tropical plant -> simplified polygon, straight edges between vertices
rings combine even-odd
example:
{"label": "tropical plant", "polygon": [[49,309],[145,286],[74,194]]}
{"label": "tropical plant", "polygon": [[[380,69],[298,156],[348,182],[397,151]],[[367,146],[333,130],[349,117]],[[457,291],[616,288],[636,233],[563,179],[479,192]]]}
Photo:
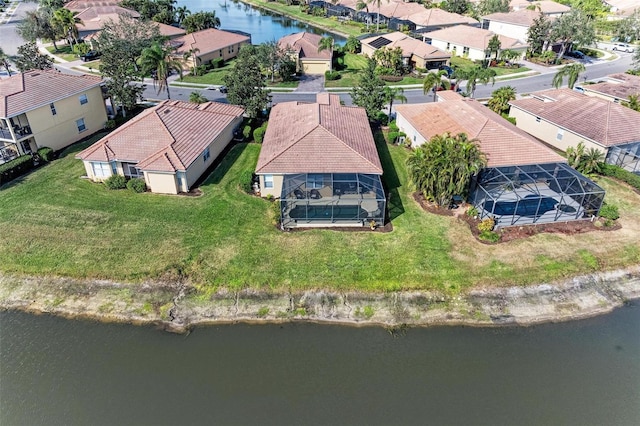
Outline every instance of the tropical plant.
{"label": "tropical plant", "polygon": [[545,63],[547,65],[556,60],[556,53],[550,50],[546,51],[542,52],[539,57],[539,59]]}
{"label": "tropical plant", "polygon": [[544,14],[541,11],[538,16],[534,19],[527,32],[527,41],[529,45],[529,53],[536,55],[541,54],[545,49],[550,39],[551,25],[552,25],[550,19]]}
{"label": "tropical plant", "polygon": [[493,91],[491,97],[488,102],[488,107],[492,110],[498,114],[506,114],[509,109],[509,102],[516,99],[516,89],[510,86],[505,86],[500,88]]}
{"label": "tropical plant", "polygon": [[585,71],[585,67],[584,64],[576,62],[566,65],[557,71],[552,81],[552,85],[556,88],[560,88],[563,83],[564,77],[568,77],[568,86],[571,90],[577,81],[581,72]]}
{"label": "tropical plant", "polygon": [[600,173],[602,169],[605,158],[604,154],[599,150],[595,148],[586,149],[584,144],[581,140],[576,147],[568,147],[565,153],[567,157],[567,161],[569,165],[581,173],[586,174]]}
{"label": "tropical plant", "polygon": [[359,39],[354,36],[349,36],[344,46],[344,51],[350,53],[356,53],[360,52],[361,48],[361,43]]}
{"label": "tropical plant", "polygon": [[447,133],[432,137],[430,141],[416,148],[407,161],[408,172],[415,187],[429,200],[433,201],[439,206],[449,207],[454,195],[465,196],[468,191],[471,178],[487,165],[486,155],[480,151],[477,141],[468,139],[466,134],[462,133],[454,136]]}
{"label": "tropical plant", "polygon": [[265,77],[261,71],[261,64],[255,46],[249,45],[243,45],[240,50],[236,61],[232,69],[224,78],[228,90],[227,99],[230,103],[244,106],[246,114],[252,118],[257,117],[260,112],[267,107],[269,100],[269,93],[266,89]]}
{"label": "tropical plant", "polygon": [[505,61],[510,62],[515,60],[521,57],[521,53],[517,51],[509,49],[505,49],[500,51],[500,58]]}
{"label": "tropical plant", "polygon": [[156,42],[150,47],[144,49],[139,57],[138,62],[141,67],[144,74],[152,73],[155,88],[157,86],[158,95],[162,90],[166,90],[168,99],[170,99],[170,93],[168,81],[168,77],[173,69],[181,74],[183,70],[181,62],[176,59],[172,56],[174,49],[170,47],[166,47]]}
{"label": "tropical plant", "polygon": [[623,101],[621,104],[624,106],[636,111],[640,112],[640,95],[636,94],[633,94],[629,96],[629,102]]}
{"label": "tropical plant", "polygon": [[53,62],[49,56],[41,54],[34,41],[18,47],[17,52],[14,62],[19,71],[23,72],[34,69],[44,70],[53,68]]}
{"label": "tropical plant", "polygon": [[77,26],[80,25],[84,25],[82,21],[76,16],[78,12],[72,12],[70,9],[60,8],[53,13],[52,21],[52,26],[57,26],[61,28],[70,44],[78,43],[79,33]]}
{"label": "tropical plant", "polygon": [[200,92],[194,91],[192,93],[191,91],[189,98],[189,102],[193,103],[200,104],[207,102],[208,102],[208,99],[201,94]]}
{"label": "tropical plant", "polygon": [[384,90],[385,92],[386,100],[389,104],[389,112],[388,119],[387,123],[389,123],[391,119],[394,100],[397,100],[403,103],[407,103],[407,99],[404,95],[404,89],[397,87],[393,87],[385,86]]}
{"label": "tropical plant", "polygon": [[182,25],[187,33],[197,32],[202,30],[212,28],[216,28],[220,27],[221,23],[218,17],[216,16],[214,11],[209,12],[198,12],[185,16],[182,21]]}
{"label": "tropical plant", "polygon": [[427,73],[423,82],[423,94],[426,95],[429,90],[433,90],[433,96],[434,102],[436,99],[436,92],[438,87],[442,85],[442,76],[446,75],[446,71],[442,70],[436,73],[432,72]]}
{"label": "tropical plant", "polygon": [[575,44],[587,46],[593,44],[596,40],[595,28],[592,20],[578,9],[572,9],[571,11],[562,15],[555,20],[553,22],[550,34],[550,39],[560,43],[561,47],[557,58],[562,58],[570,46]]}
{"label": "tropical plant", "polygon": [[184,20],[187,16],[191,14],[190,10],[188,10],[186,6],[181,6],[175,9],[175,20],[178,25],[181,26]]}
{"label": "tropical plant", "polygon": [[369,25],[370,21],[369,16],[369,10],[367,2],[363,0],[357,0],[356,6],[355,6],[357,11],[361,11],[363,9],[367,10],[366,11],[367,16],[366,23],[366,27],[367,33],[369,30]]}
{"label": "tropical plant", "polygon": [[0,66],[4,67],[6,70],[8,74],[8,76],[12,76],[10,66],[9,59],[8,55],[4,52],[2,48],[0,46]]}
{"label": "tropical plant", "polygon": [[352,88],[351,97],[354,104],[365,109],[369,120],[374,121],[376,120],[380,111],[386,102],[385,86],[383,81],[375,74],[376,62],[369,57],[366,68],[361,73],[358,83]]}
{"label": "tropical plant", "polygon": [[[380,16],[380,12],[381,4],[382,0],[364,0],[368,3],[371,4],[375,4],[377,7],[377,11],[376,28],[376,32],[379,32]],[[389,1],[390,0],[387,0],[387,4]]]}
{"label": "tropical plant", "polygon": [[458,14],[462,15],[468,12],[471,6],[469,0],[448,0],[441,3],[441,7],[445,10],[449,12]]}
{"label": "tropical plant", "polygon": [[333,51],[334,41],[333,37],[329,36],[327,36],[321,38],[317,48],[318,53],[324,50],[328,50],[331,52]]}
{"label": "tropical plant", "polygon": [[489,68],[485,68],[479,65],[473,67],[465,70],[457,69],[456,73],[458,80],[467,80],[465,95],[473,98],[477,84],[489,84],[487,83],[495,84],[495,80],[496,72]]}
{"label": "tropical plant", "polygon": [[495,59],[497,60],[499,52],[500,52],[501,44],[500,40],[497,34],[494,34],[488,43],[487,48],[489,55],[490,56],[495,53]]}
{"label": "tropical plant", "polygon": [[61,34],[62,29],[56,26],[52,25],[53,17],[53,10],[43,7],[39,9],[26,12],[23,18],[16,26],[16,32],[25,40],[34,42],[38,39],[47,39],[51,40],[56,51],[58,51],[57,40],[64,34]]}
{"label": "tropical plant", "polygon": [[509,0],[481,0],[478,4],[476,9],[478,16],[483,16],[495,13],[502,12],[506,13],[510,10],[509,6],[510,2]]}

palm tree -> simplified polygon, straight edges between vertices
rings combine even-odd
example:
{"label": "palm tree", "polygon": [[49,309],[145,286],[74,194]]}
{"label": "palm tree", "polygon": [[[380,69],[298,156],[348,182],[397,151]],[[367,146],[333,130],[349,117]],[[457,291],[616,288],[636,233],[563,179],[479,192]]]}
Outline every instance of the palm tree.
{"label": "palm tree", "polygon": [[627,102],[622,102],[622,105],[636,111],[640,112],[640,95],[633,95],[633,94],[629,96],[629,101]]}
{"label": "palm tree", "polygon": [[196,47],[188,50],[183,53],[183,60],[187,61],[190,57],[191,58],[193,62],[193,66],[194,70],[198,65],[197,60],[197,55],[200,51],[200,49]]}
{"label": "palm tree", "polygon": [[491,82],[492,85],[495,84],[495,80],[496,72],[489,68],[484,68],[481,66],[473,66],[475,67],[465,70],[457,70],[456,73],[458,80],[467,80],[465,95],[469,96],[473,98],[477,84],[478,83],[483,84],[487,84]]}
{"label": "palm tree", "polygon": [[488,107],[492,110],[498,114],[502,114],[507,112],[509,108],[509,102],[516,99],[516,89],[510,86],[505,86],[493,91],[493,92],[488,102]]}
{"label": "palm tree", "polygon": [[6,70],[8,74],[8,76],[11,76],[10,64],[8,60],[9,59],[8,55],[4,52],[2,48],[0,46],[0,66],[4,67]]}
{"label": "palm tree", "polygon": [[180,26],[182,25],[182,21],[184,20],[186,16],[190,15],[191,13],[187,8],[186,6],[181,6],[176,9],[175,14],[175,18],[176,20],[178,25]]}
{"label": "palm tree", "polygon": [[423,84],[423,93],[426,94],[429,90],[433,90],[433,98],[435,103],[437,87],[442,84],[442,75],[446,75],[446,71],[441,70],[436,73],[430,72],[426,74]]}
{"label": "palm tree", "polygon": [[[376,28],[376,32],[379,32],[380,14],[380,9],[382,0],[365,0],[367,3],[374,4],[377,6],[377,17]],[[387,4],[389,1],[390,0],[387,0]]]}
{"label": "palm tree", "polygon": [[356,4],[356,10],[359,11],[363,9],[365,9],[367,14],[366,25],[366,29],[368,33],[369,25],[369,10],[367,2],[366,2],[363,0],[358,0],[358,2]]}
{"label": "palm tree", "polygon": [[471,178],[487,165],[486,155],[480,151],[477,141],[471,140],[463,133],[453,136],[448,133],[432,137],[430,141],[418,147],[407,160],[407,168],[412,181],[416,187],[425,197],[440,206],[449,206],[454,195],[466,195]]}
{"label": "palm tree", "polygon": [[407,103],[407,99],[404,95],[404,89],[397,87],[393,87],[385,86],[384,90],[386,99],[389,104],[389,113],[387,125],[391,120],[393,103],[395,99],[403,103]]}
{"label": "palm tree", "polygon": [[200,104],[208,102],[208,99],[203,96],[200,92],[194,91],[190,93],[189,102],[193,103]]}
{"label": "palm tree", "polygon": [[488,41],[487,49],[489,52],[490,57],[492,53],[495,53],[495,60],[497,60],[499,52],[500,52],[501,44],[497,34],[494,34],[492,38]]}
{"label": "palm tree", "polygon": [[603,152],[595,148],[591,148],[583,154],[581,159],[580,166],[580,172],[586,174],[591,174],[597,172],[601,172],[601,166],[605,159]]}
{"label": "palm tree", "polygon": [[77,25],[84,25],[82,21],[78,18],[76,16],[78,12],[73,12],[64,8],[62,8],[55,11],[52,18],[52,25],[60,27],[70,43],[71,45],[74,41],[77,45],[78,41],[79,33]]}
{"label": "palm tree", "polygon": [[173,49],[169,47],[164,47],[156,42],[151,47],[143,49],[138,61],[145,75],[146,74],[155,72],[154,77],[154,87],[158,86],[157,92],[158,94],[164,89],[166,89],[168,99],[170,99],[170,94],[168,81],[168,77],[171,71],[175,70],[182,74],[182,64],[172,56]]}
{"label": "palm tree", "polygon": [[334,41],[333,37],[329,36],[325,36],[327,37],[322,37],[318,45],[318,50],[317,48],[318,53],[319,53],[324,50],[328,50],[330,53],[330,62],[329,60],[330,67],[330,71],[332,70],[332,66],[333,52]]}
{"label": "palm tree", "polygon": [[572,90],[579,77],[580,73],[586,70],[584,64],[577,62],[573,62],[575,63],[568,64],[558,70],[553,79],[552,84],[555,88],[559,88],[562,86],[564,77],[567,76],[568,78],[568,87]]}

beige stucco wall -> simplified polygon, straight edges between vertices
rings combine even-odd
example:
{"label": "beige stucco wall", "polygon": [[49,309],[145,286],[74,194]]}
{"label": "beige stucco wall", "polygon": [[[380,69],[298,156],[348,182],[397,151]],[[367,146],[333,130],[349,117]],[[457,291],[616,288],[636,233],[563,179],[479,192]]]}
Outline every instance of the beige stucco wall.
{"label": "beige stucco wall", "polygon": [[496,34],[502,35],[516,39],[522,41],[526,41],[528,38],[528,26],[517,25],[509,23],[499,22],[490,20],[488,30]]}
{"label": "beige stucco wall", "polygon": [[[454,43],[450,43],[448,50],[447,47],[447,42],[442,40],[433,39],[431,44],[436,47],[454,54],[454,48],[455,50],[455,55],[458,56],[465,57],[471,60],[482,60],[486,59],[484,50],[474,48],[470,48],[468,55],[463,55],[464,49],[464,45]],[[523,57],[526,51],[526,48],[520,48],[518,49],[510,49],[520,53],[520,59]]]}
{"label": "beige stucco wall", "polygon": [[[606,154],[607,148],[559,126],[541,118],[539,122],[536,120],[536,116],[511,105],[509,116],[516,118],[516,126],[535,137],[556,148],[565,151],[569,147],[575,147],[582,141],[586,149],[595,148]],[[558,140],[558,131],[563,130],[562,140]]]}
{"label": "beige stucco wall", "polygon": [[623,99],[597,92],[590,91],[589,89],[589,85],[585,85],[583,86],[579,86],[576,88],[581,88],[583,93],[586,95],[599,98],[606,100],[610,102],[620,103],[623,101],[628,101],[628,99]]}
{"label": "beige stucco wall", "polygon": [[375,50],[372,46],[366,44],[362,44],[361,49],[361,54],[369,57],[373,57]]}
{"label": "beige stucco wall", "polygon": [[152,192],[156,193],[173,194],[177,194],[178,192],[175,173],[146,172],[145,170],[144,175],[145,182]]}
{"label": "beige stucco wall", "polygon": [[328,60],[323,60],[301,59],[300,61],[303,73],[308,74],[323,74],[327,71],[331,71],[331,62]]}
{"label": "beige stucco wall", "polygon": [[[54,103],[57,114],[53,116],[49,104],[26,113],[28,121],[38,148],[46,146],[55,150],[60,150],[85,137],[104,128],[107,117],[105,105],[100,87],[96,87],[85,92],[80,93]],[[77,128],[76,120],[84,118],[86,129],[80,133]],[[80,105],[79,96],[83,93],[87,95],[88,103]]]}
{"label": "beige stucco wall", "polygon": [[266,197],[270,195],[276,198],[280,198],[282,190],[284,175],[280,174],[273,174],[273,188],[265,188],[264,175],[259,175],[261,193],[259,194],[263,197]]}
{"label": "beige stucco wall", "polygon": [[[209,52],[201,52],[197,54],[198,65],[206,64],[210,61],[214,59],[222,57],[226,61],[236,57],[239,51],[241,46],[245,44],[249,44],[249,41],[247,41],[242,43],[238,43],[228,46]],[[229,47],[232,47],[232,51],[229,51]],[[187,62],[192,62],[192,59]]]}
{"label": "beige stucco wall", "polygon": [[421,145],[426,142],[424,137],[412,126],[400,112],[396,112],[396,123],[401,132],[403,132],[407,135],[405,139],[411,141],[411,146],[416,147]]}

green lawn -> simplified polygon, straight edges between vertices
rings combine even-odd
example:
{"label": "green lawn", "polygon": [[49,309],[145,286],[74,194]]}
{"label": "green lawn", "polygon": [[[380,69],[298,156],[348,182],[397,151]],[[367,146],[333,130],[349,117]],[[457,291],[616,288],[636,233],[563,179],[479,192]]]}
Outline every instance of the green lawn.
{"label": "green lawn", "polygon": [[189,83],[205,84],[218,85],[224,85],[224,78],[233,67],[235,62],[234,60],[230,60],[225,63],[223,67],[211,70],[204,75],[200,76],[185,75],[182,81]]}
{"label": "green lawn", "polygon": [[[344,57],[344,61],[345,69],[340,71],[341,77],[339,80],[325,81],[325,87],[331,88],[348,87],[356,86],[359,82],[360,71],[367,67],[367,58],[362,55],[346,53]],[[386,85],[398,85],[421,84],[424,79],[420,78],[409,76],[398,82],[385,82]]]}
{"label": "green lawn", "polygon": [[4,230],[0,243],[0,270],[8,273],[99,278],[134,281],[172,279],[185,275],[205,294],[218,287],[293,290],[327,288],[338,290],[381,290],[416,289],[458,291],[474,285],[542,282],[593,270],[593,265],[612,267],[640,262],[640,250],[637,245],[640,197],[615,182],[603,178],[612,201],[624,200],[619,205],[625,228],[619,231],[583,234],[575,236],[548,234],[494,246],[479,244],[470,234],[465,224],[452,218],[425,213],[411,198],[404,163],[410,152],[404,148],[387,145],[379,132],[376,137],[384,169],[384,181],[390,193],[389,210],[394,230],[388,233],[315,230],[282,233],[274,226],[271,202],[242,193],[238,187],[238,177],[243,170],[254,170],[261,145],[242,144],[235,147],[201,187],[203,195],[199,197],[135,194],[126,190],[110,191],[103,186],[80,178],[84,173],[83,164],[72,156],[91,142],[72,148],[60,159],[0,189],[0,229]]}
{"label": "green lawn", "polygon": [[58,44],[58,51],[56,51],[54,47],[50,46],[46,47],[49,52],[67,61],[71,62],[79,59],[78,55],[74,54],[72,48],[68,45],[62,45]]}
{"label": "green lawn", "polygon": [[[477,64],[472,61],[468,59],[457,56],[453,56],[451,59],[451,65],[463,70],[467,70],[477,65]],[[526,67],[513,68],[491,67],[491,69],[495,71],[497,76],[505,75],[514,74],[530,71],[530,69]]]}

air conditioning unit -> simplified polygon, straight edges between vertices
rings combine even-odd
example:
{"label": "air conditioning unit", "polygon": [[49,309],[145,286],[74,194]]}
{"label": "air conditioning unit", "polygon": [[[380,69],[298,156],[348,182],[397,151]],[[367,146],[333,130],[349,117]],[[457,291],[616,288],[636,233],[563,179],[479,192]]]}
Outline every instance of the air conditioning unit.
{"label": "air conditioning unit", "polygon": [[400,144],[404,144],[405,140],[406,137],[404,136],[399,136],[397,139],[397,143]]}

